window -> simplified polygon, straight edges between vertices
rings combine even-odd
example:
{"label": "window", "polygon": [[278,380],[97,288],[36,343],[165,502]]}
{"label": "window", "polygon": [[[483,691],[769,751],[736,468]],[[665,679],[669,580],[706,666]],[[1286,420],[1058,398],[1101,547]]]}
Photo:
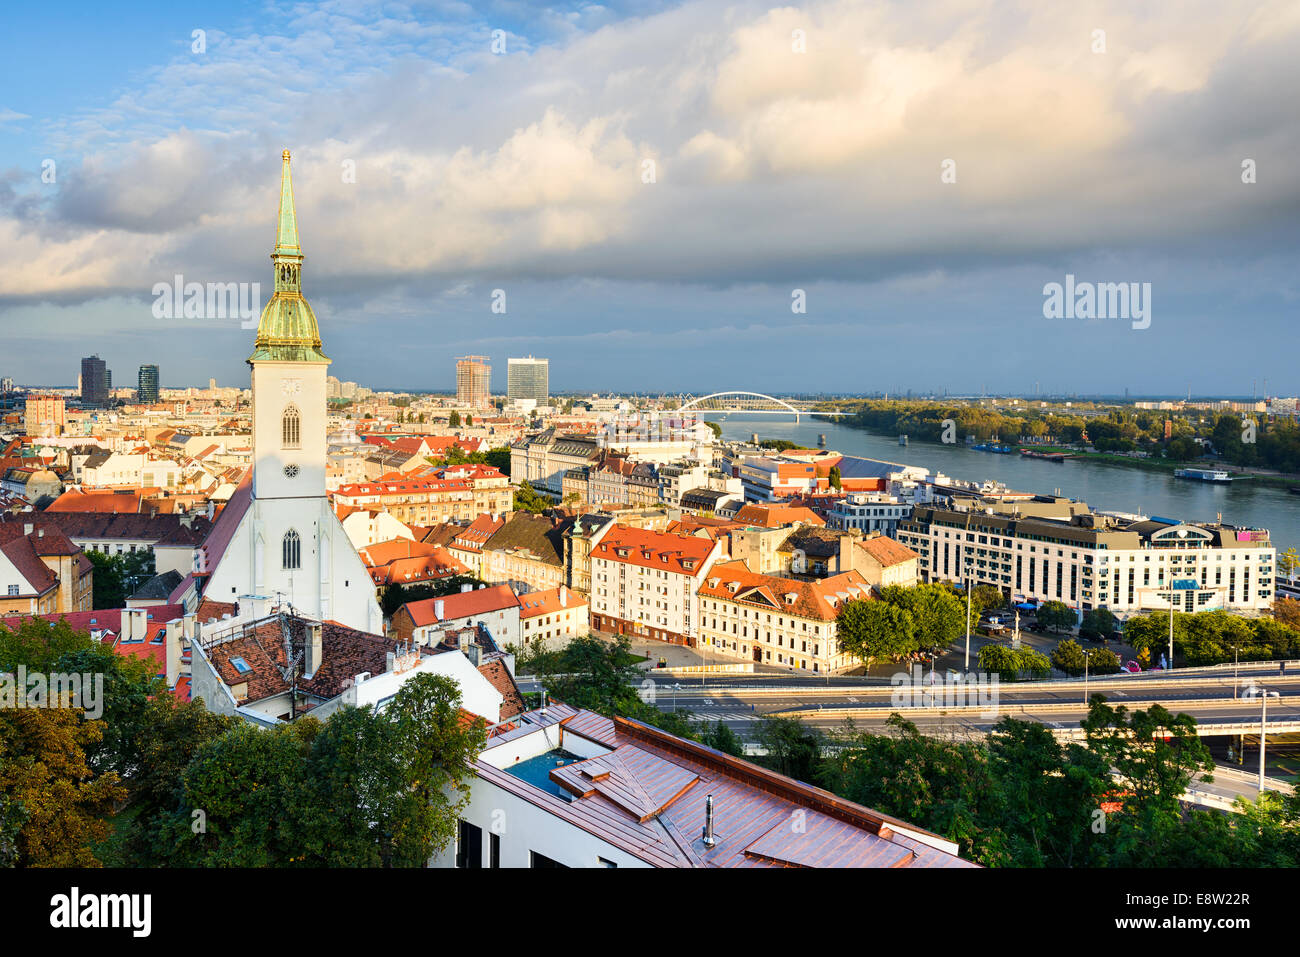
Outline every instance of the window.
{"label": "window", "polygon": [[290,449],[300,448],[301,430],[301,420],[299,411],[296,406],[290,405],[285,410],[282,417],[282,447]]}
{"label": "window", "polygon": [[500,836],[496,833],[489,834],[489,842],[490,868],[495,869],[500,868]]}
{"label": "window", "polygon": [[531,860],[530,865],[533,868],[563,868],[567,869],[567,866],[535,851],[531,851],[530,856]]}
{"label": "window", "polygon": [[480,869],[482,865],[482,830],[477,826],[461,820],[459,824],[456,852],[456,867],[464,869]]}
{"label": "window", "polygon": [[282,567],[287,570],[301,569],[301,544],[299,534],[294,530],[289,530],[284,536],[282,544]]}
{"label": "window", "polygon": [[19,585],[15,584],[10,584],[8,587],[8,596],[12,597],[20,595]]}

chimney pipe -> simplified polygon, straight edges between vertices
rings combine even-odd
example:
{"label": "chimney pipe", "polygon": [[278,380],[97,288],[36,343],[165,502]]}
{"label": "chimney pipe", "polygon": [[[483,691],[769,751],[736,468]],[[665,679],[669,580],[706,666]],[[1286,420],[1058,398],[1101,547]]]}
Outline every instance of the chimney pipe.
{"label": "chimney pipe", "polygon": [[442,621],[444,613],[444,603],[442,599],[435,600],[434,608],[435,616],[438,621]]}
{"label": "chimney pipe", "polygon": [[705,822],[703,830],[702,841],[706,848],[711,848],[715,846],[716,842],[713,831],[714,816],[713,797],[711,794],[707,796],[705,811]]}
{"label": "chimney pipe", "polygon": [[321,622],[308,622],[307,627],[307,641],[304,651],[303,674],[304,678],[312,678],[320,666],[323,654],[322,627]]}

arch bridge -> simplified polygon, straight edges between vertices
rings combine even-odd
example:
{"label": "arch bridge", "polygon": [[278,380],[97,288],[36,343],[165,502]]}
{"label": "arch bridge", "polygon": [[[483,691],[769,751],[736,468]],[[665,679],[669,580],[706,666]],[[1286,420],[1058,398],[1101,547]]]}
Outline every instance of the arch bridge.
{"label": "arch bridge", "polygon": [[800,408],[788,401],[758,392],[739,390],[729,390],[698,397],[687,397],[676,411],[690,411],[730,413],[793,415],[797,423],[802,414],[838,416],[849,414],[841,411],[821,411],[809,408]]}

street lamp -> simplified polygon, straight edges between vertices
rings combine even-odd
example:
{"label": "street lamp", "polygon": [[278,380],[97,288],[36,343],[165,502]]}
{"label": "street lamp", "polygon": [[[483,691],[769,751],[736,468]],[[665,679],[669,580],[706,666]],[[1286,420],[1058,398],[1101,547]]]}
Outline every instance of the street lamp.
{"label": "street lamp", "polygon": [[966,617],[965,650],[964,671],[969,673],[970,638],[971,638],[971,588],[970,579],[967,575],[965,586],[967,602]]}
{"label": "street lamp", "polygon": [[1261,708],[1260,746],[1258,792],[1261,796],[1265,790],[1265,761],[1266,739],[1266,714],[1267,698],[1271,695],[1281,698],[1280,692],[1260,689]]}
{"label": "street lamp", "polygon": [[1234,700],[1237,700],[1238,696],[1238,684],[1239,680],[1238,673],[1238,646],[1234,644]]}
{"label": "street lamp", "polygon": [[1084,704],[1088,704],[1088,694],[1087,690],[1088,684],[1088,669],[1090,661],[1091,650],[1087,649],[1082,649],[1085,661],[1085,675]]}

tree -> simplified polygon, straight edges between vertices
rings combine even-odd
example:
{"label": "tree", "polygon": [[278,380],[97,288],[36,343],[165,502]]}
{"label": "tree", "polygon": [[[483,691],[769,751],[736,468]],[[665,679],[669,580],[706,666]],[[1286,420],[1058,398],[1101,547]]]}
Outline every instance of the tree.
{"label": "tree", "polygon": [[702,742],[708,746],[730,755],[740,757],[744,757],[744,748],[740,739],[730,727],[720,720],[708,726],[701,738]]}
{"label": "tree", "polygon": [[841,473],[838,466],[832,466],[829,472],[829,483],[833,489],[840,490],[842,487]]}
{"label": "tree", "polygon": [[385,587],[380,598],[381,609],[385,617],[390,617],[406,603],[457,594],[463,591],[466,586],[476,589],[484,584],[483,580],[471,575],[456,575],[441,580],[416,584],[393,583]]}
{"label": "tree", "polygon": [[875,659],[897,660],[919,648],[915,622],[910,612],[883,600],[860,599],[844,602],[837,615],[837,635],[842,649],[867,663]]}
{"label": "tree", "polygon": [[515,492],[514,501],[516,510],[525,511],[535,514],[540,514],[552,506],[551,501],[534,490],[530,483],[525,480],[520,483]]}
{"label": "tree", "polygon": [[461,424],[461,417],[458,411],[453,410],[449,415],[448,420],[448,427],[452,429],[459,428]]}
{"label": "tree", "polygon": [[1093,827],[1093,812],[1112,785],[1108,769],[1095,753],[1077,744],[1062,745],[1044,724],[1003,717],[988,737],[990,773],[997,782],[998,797],[996,822],[1005,830],[1010,863],[1020,867],[1058,867],[1085,866],[1093,861],[1099,836]]}
{"label": "tree", "polygon": [[1300,553],[1294,545],[1277,555],[1277,572],[1281,577],[1291,578],[1298,568],[1300,570]]}
{"label": "tree", "polygon": [[1079,637],[1090,640],[1096,640],[1109,637],[1116,628],[1116,618],[1108,608],[1100,607],[1091,609],[1083,614],[1079,630]]}
{"label": "tree", "polygon": [[127,599],[142,585],[155,575],[155,559],[151,550],[142,550],[116,555],[94,550],[84,552],[94,566],[92,585],[92,604],[95,609],[116,609],[126,607]]}
{"label": "tree", "polygon": [[164,860],[172,866],[277,867],[306,865],[307,819],[311,812],[305,757],[321,722],[308,718],[266,730],[241,721],[199,747],[182,773],[179,802],[153,839]]}
{"label": "tree", "polygon": [[965,604],[958,600],[951,589],[939,584],[924,584],[909,587],[899,586],[888,586],[880,590],[881,600],[909,612],[915,624],[915,635],[920,647],[946,647],[965,631]]}
{"label": "tree", "polygon": [[509,447],[502,447],[488,450],[485,454],[485,463],[496,468],[508,477],[510,474],[510,451]]}
{"label": "tree", "polygon": [[997,673],[1004,681],[1018,681],[1024,674],[1034,679],[1046,678],[1050,673],[1052,663],[1046,656],[1027,646],[1015,649],[999,644],[989,644],[979,648],[978,661],[981,670],[990,673]]}
{"label": "tree", "polygon": [[1279,598],[1274,601],[1272,608],[1274,619],[1280,623],[1295,629],[1300,629],[1300,600],[1289,598]]}
{"label": "tree", "polygon": [[103,723],[87,720],[80,711],[70,708],[0,708],[0,851],[18,867],[97,867],[101,865],[91,846],[105,839],[109,832],[107,818],[127,794],[116,772],[96,773],[87,757],[103,737]]}
{"label": "tree", "polygon": [[543,684],[550,695],[574,707],[590,709],[603,714],[636,717],[646,713],[641,695],[642,672],[636,666],[637,658],[631,654],[629,638],[620,635],[611,643],[593,635],[573,638],[565,648],[562,659],[555,664],[564,672],[544,675]]}
{"label": "tree", "polygon": [[1196,721],[1188,714],[1173,714],[1159,704],[1130,713],[1126,706],[1110,707],[1100,694],[1092,696],[1088,716],[1081,723],[1089,746],[1114,771],[1125,792],[1114,843],[1116,856],[1132,864],[1138,860],[1159,859],[1152,836],[1165,834],[1181,821],[1180,801],[1195,773],[1213,771],[1214,759],[1196,732]]}
{"label": "tree", "polygon": [[133,814],[129,817],[122,815],[118,826],[125,831],[123,842],[128,863],[134,866],[154,867],[166,863],[170,850],[159,838],[166,828],[174,810],[183,800],[182,780],[185,770],[199,751],[235,726],[237,719],[208,711],[202,701],[181,702],[169,694],[159,694],[149,699],[148,716],[137,743],[140,760],[128,783],[128,797]]}
{"label": "tree", "polygon": [[480,717],[467,725],[462,719],[460,688],[456,680],[445,675],[419,674],[407,681],[378,718],[394,722],[393,737],[383,751],[394,755],[402,770],[400,805],[393,819],[391,842],[391,864],[396,867],[422,867],[454,838],[459,816],[468,803],[472,766],[486,742],[486,724]]}
{"label": "tree", "polygon": [[1051,655],[1051,661],[1054,667],[1070,675],[1082,675],[1085,670],[1085,654],[1083,649],[1075,639],[1067,639],[1058,643]]}
{"label": "tree", "polygon": [[819,775],[823,741],[819,732],[795,718],[772,716],[760,719],[756,731],[757,740],[766,752],[763,762],[779,773],[806,782],[815,782]]}
{"label": "tree", "polygon": [[1054,632],[1071,629],[1074,625],[1076,620],[1075,612],[1064,603],[1059,601],[1048,601],[1041,605],[1037,611],[1036,618],[1039,625],[1049,628]]}
{"label": "tree", "polygon": [[912,723],[893,713],[888,720],[886,735],[858,732],[850,725],[836,743],[840,746],[828,754],[821,777],[830,789],[846,798],[936,832],[958,842],[963,853],[983,863],[1005,863],[1004,842],[994,825],[991,829],[980,825],[980,818],[996,819],[996,811],[984,808],[986,802],[997,802],[997,791],[989,769],[986,750],[979,745],[923,736]]}

